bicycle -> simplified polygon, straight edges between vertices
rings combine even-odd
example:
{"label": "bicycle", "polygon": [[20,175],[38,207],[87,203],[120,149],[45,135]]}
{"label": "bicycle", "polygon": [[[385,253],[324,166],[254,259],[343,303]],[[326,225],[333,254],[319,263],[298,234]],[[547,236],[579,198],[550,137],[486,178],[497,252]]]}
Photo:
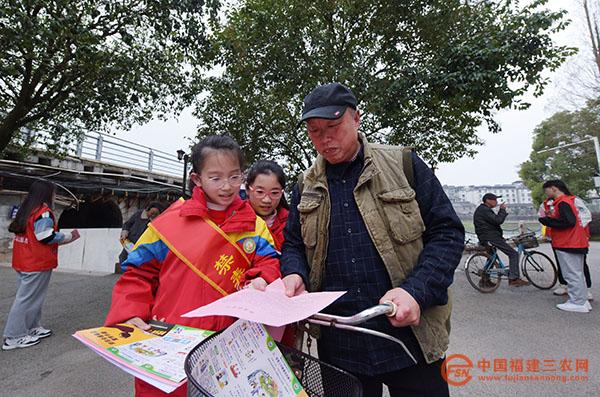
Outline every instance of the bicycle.
{"label": "bicycle", "polygon": [[[353,375],[346,371],[321,361],[305,353],[290,347],[277,343],[278,347],[306,392],[311,397],[362,397],[362,389],[360,381]],[[306,320],[307,323],[358,332],[383,338],[397,343],[416,365],[417,361],[401,340],[381,332],[357,326],[375,317],[383,315],[394,316],[396,311],[396,305],[392,302],[386,302],[367,309],[355,315],[346,317],[320,313],[315,314]],[[208,385],[202,385],[199,377],[195,375],[195,368],[199,368],[209,359],[206,355],[219,341],[220,331],[201,342],[189,353],[185,361],[185,370],[188,380],[188,397],[220,397],[209,393],[207,389]]]}
{"label": "bicycle", "polygon": [[[490,293],[495,291],[500,285],[502,277],[508,277],[509,273],[509,269],[499,257],[497,248],[488,243],[480,247],[479,251],[469,256],[465,264],[465,273],[470,284],[477,290],[483,293]],[[527,249],[538,247],[539,243],[534,233],[528,233],[507,240],[512,241],[516,244],[518,253],[521,259],[521,270],[529,282],[536,287],[543,290],[551,289],[556,284],[557,278],[557,269],[555,264],[550,257],[541,252]]]}

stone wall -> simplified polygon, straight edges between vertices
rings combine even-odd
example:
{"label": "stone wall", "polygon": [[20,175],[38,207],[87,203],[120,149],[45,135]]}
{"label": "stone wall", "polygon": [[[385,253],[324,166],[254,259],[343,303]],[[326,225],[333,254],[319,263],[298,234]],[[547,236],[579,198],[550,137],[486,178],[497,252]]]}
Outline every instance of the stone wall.
{"label": "stone wall", "polygon": [[[81,238],[75,242],[59,247],[59,260],[58,271],[113,274],[118,260],[118,256],[122,249],[119,239],[121,228],[113,228],[111,229],[80,229]],[[65,229],[64,231],[68,232],[72,229]]]}

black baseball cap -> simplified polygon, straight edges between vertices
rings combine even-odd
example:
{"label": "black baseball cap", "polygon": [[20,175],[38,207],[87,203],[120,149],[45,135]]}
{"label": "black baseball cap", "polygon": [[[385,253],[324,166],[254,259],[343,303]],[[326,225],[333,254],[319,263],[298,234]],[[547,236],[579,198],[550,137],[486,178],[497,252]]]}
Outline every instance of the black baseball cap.
{"label": "black baseball cap", "polygon": [[318,86],[309,93],[304,99],[304,104],[302,112],[302,116],[298,124],[312,118],[320,118],[333,120],[342,117],[348,107],[355,109],[357,108],[357,99],[351,90],[347,87],[339,83],[331,83]]}
{"label": "black baseball cap", "polygon": [[487,193],[483,195],[482,201],[484,202],[487,200],[498,200],[496,199],[503,197],[500,195],[496,195],[492,193]]}

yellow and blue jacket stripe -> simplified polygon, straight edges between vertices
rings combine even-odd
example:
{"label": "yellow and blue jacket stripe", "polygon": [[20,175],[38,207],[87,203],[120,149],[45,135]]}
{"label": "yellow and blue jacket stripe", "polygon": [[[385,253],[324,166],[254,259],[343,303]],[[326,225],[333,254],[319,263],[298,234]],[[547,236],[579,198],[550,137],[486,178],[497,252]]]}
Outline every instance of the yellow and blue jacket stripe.
{"label": "yellow and blue jacket stripe", "polygon": [[[133,250],[129,253],[128,258],[120,265],[124,272],[128,266],[133,266],[138,267],[153,260],[163,262],[170,250],[166,244],[160,238],[154,229],[148,227],[136,243]],[[239,232],[227,233],[230,238],[241,246],[246,239],[251,238],[256,244],[256,248],[255,255],[259,257],[268,257],[279,258],[280,254],[275,247],[275,243],[264,221],[257,216],[255,230],[248,232]]]}

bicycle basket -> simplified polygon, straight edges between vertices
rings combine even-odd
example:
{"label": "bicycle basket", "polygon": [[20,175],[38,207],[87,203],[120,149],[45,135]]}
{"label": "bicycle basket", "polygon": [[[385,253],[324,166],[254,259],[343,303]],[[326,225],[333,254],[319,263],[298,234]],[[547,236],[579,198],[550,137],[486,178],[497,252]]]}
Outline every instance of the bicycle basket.
{"label": "bicycle basket", "polygon": [[[284,356],[309,397],[362,397],[362,390],[360,382],[356,377],[349,373],[323,362],[295,349],[277,343],[278,347]],[[188,379],[187,392],[187,397],[218,397],[219,395],[211,394],[207,389],[211,386],[203,384],[199,376],[199,368],[208,363],[208,357],[206,353],[217,343],[221,332],[217,332],[197,345],[187,356],[185,362],[185,371]]]}
{"label": "bicycle basket", "polygon": [[526,249],[531,248],[535,248],[539,246],[539,242],[536,236],[534,235],[526,235],[524,236],[514,237],[515,244],[519,245],[520,244],[524,246],[522,247]]}

